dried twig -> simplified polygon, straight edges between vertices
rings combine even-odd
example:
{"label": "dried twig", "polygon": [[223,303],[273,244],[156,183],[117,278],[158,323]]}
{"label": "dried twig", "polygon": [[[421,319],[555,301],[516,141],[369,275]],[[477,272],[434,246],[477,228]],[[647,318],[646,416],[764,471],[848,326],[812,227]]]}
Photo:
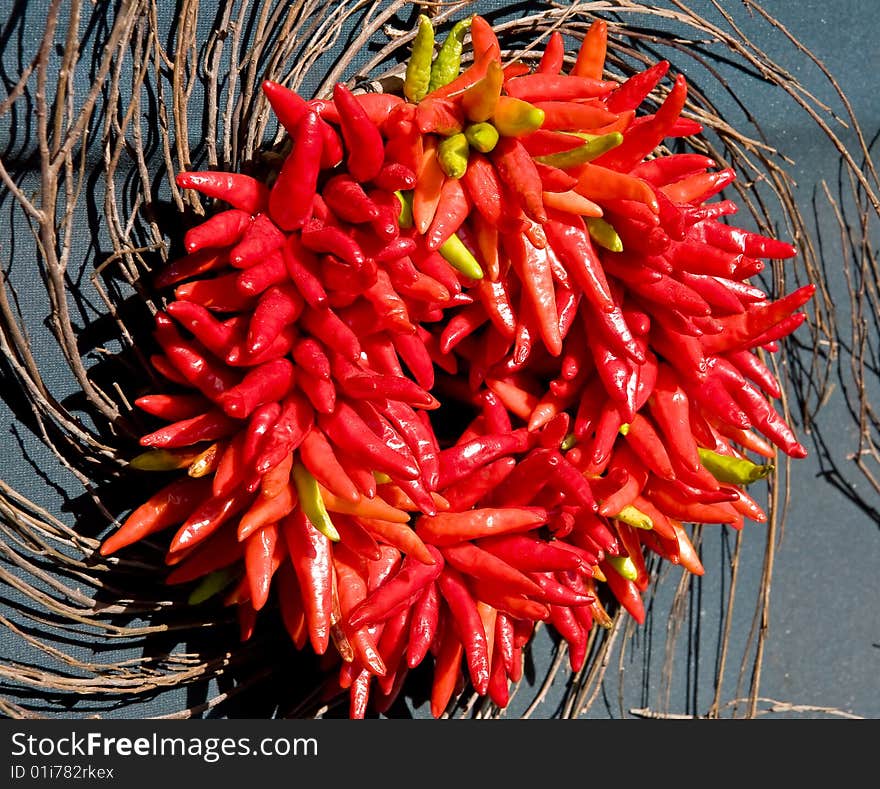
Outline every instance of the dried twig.
{"label": "dried twig", "polygon": [[[0,156],[6,215],[17,218],[5,233],[0,284],[0,342],[6,398],[57,467],[79,493],[62,495],[86,513],[68,522],[49,504],[32,502],[9,481],[0,483],[0,578],[18,592],[12,613],[0,620],[6,638],[20,639],[57,668],[39,668],[0,658],[0,713],[13,718],[47,714],[40,694],[63,694],[124,704],[146,695],[220,679],[234,668],[247,667],[248,678],[169,717],[195,716],[229,703],[279,668],[257,644],[238,646],[225,636],[197,653],[168,645],[168,633],[227,632],[223,610],[181,612],[174,590],[155,589],[163,568],[160,553],[148,547],[125,562],[96,560],[97,537],[129,504],[112,495],[115,485],[131,482],[124,462],[143,426],[129,404],[152,380],[143,343],[145,321],[162,304],[148,277],[175,252],[182,212],[205,213],[211,207],[177,189],[172,174],[197,165],[235,169],[257,168],[264,151],[281,143],[283,130],[273,127],[258,82],[268,76],[301,91],[326,94],[334,82],[368,75],[378,83],[399,75],[411,38],[409,16],[421,6],[440,26],[475,9],[472,2],[430,3],[224,0],[214,5],[182,0],[170,28],[154,0],[68,4],[52,1],[36,51],[25,55],[0,107],[10,143]],[[859,441],[844,458],[880,493],[880,420],[865,382],[878,377],[879,271],[872,237],[880,210],[878,175],[870,145],[844,92],[822,63],[753,0],[746,7],[791,44],[800,65],[813,67],[842,106],[839,112],[806,90],[795,74],[757,48],[719,2],[714,22],[677,0],[653,4],[619,0],[530,5],[497,25],[508,57],[535,61],[535,40],[559,29],[575,44],[597,15],[609,21],[609,78],[622,80],[662,54],[680,72],[694,71],[686,112],[707,130],[688,144],[739,170],[737,197],[760,231],[772,233],[779,222],[801,251],[799,267],[773,267],[768,285],[776,292],[803,278],[820,285],[804,340],[788,342],[781,362],[773,360],[789,394],[784,405],[812,436],[831,481],[854,498],[836,450],[822,435],[815,416],[836,386],[842,388]],[[724,701],[725,678],[738,661],[729,653],[734,606],[749,605],[749,595],[736,590],[745,533],[739,533],[726,570],[727,597],[720,627],[714,698],[702,717],[819,714],[857,717],[841,711],[768,700],[759,693],[776,547],[783,532],[788,473],[776,476],[768,491],[770,511],[761,588],[754,597],[753,649],[740,658],[738,672],[748,691]],[[813,210],[833,213],[840,234],[826,254],[788,172],[790,160],[761,129],[761,109],[733,93],[723,74],[726,64],[780,89],[840,157],[841,176],[838,194],[825,184]],[[587,666],[567,683],[559,715],[586,716],[600,697],[616,649],[621,685],[629,680],[623,657],[638,632],[620,615],[610,629],[592,629]],[[677,585],[670,611],[652,613],[668,619],[660,697],[629,713],[642,717],[699,717],[670,713],[672,677],[678,671],[679,642],[694,618],[694,579],[664,567],[655,577]],[[88,632],[91,638],[145,651],[135,662],[79,661],[66,651],[65,633]],[[849,317],[842,318],[826,285],[825,257],[839,257],[850,292]],[[287,715],[332,715],[339,707],[319,694],[316,683],[288,706]],[[449,714],[489,717],[505,714],[466,690]],[[547,675],[540,678],[525,714],[532,715],[567,662],[561,649]],[[746,119],[741,123],[721,116],[722,99],[733,99]],[[17,137],[15,124],[30,114],[32,138]],[[6,24],[9,32],[30,22],[24,9]],[[856,501],[880,523],[877,499]],[[80,30],[89,30],[93,40],[79,41]],[[45,319],[51,340],[39,333]],[[26,307],[17,301],[27,287]]]}

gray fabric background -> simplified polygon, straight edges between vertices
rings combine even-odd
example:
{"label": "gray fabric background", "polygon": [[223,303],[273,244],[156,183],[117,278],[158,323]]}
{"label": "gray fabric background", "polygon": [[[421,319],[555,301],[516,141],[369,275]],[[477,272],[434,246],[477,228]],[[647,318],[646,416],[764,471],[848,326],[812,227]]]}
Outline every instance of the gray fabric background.
{"label": "gray fabric background", "polygon": [[[791,499],[783,539],[777,544],[769,632],[760,685],[763,697],[815,709],[830,708],[869,718],[880,717],[880,609],[876,576],[880,563],[878,499],[847,457],[856,444],[855,425],[847,408],[847,380],[843,377],[822,409],[812,434],[802,437],[812,454],[790,470]],[[842,86],[870,140],[880,131],[880,103],[876,100],[880,27],[873,0],[798,1],[768,0],[762,5],[819,57]],[[668,696],[671,711],[700,715],[716,692],[710,681],[717,662],[718,619],[727,601],[729,575],[725,569],[732,536],[720,530],[708,532],[702,555],[707,574],[696,587],[680,648],[680,661]],[[818,133],[813,122],[776,89],[718,61],[736,94],[755,108],[769,142],[791,158],[799,205],[810,215],[817,188],[823,179],[836,188],[840,175],[838,155]],[[58,517],[94,534],[104,525],[79,508],[83,489],[43,446],[19,411],[0,401],[0,469],[4,480]],[[591,718],[623,718],[629,709],[654,703],[659,693],[666,619],[663,601],[677,584],[678,575],[664,581],[648,624],[626,656],[616,654]],[[29,234],[22,215],[7,194],[0,201],[0,260],[16,286],[45,375],[59,391],[71,392],[63,362],[45,324],[45,293],[34,277],[27,245],[10,243]],[[40,693],[33,689],[10,687],[0,675],[0,692],[49,716],[147,717],[171,713],[214,692],[216,687],[167,692],[123,702]],[[1,44],[5,86],[11,85],[39,41],[46,3],[0,0],[0,18],[9,18]],[[308,674],[309,662],[293,659],[271,638],[265,660],[274,665],[281,655],[290,665],[234,704],[224,706],[211,714],[253,717],[280,715],[292,690],[284,685]],[[822,99],[838,109],[841,103],[800,53],[738,2],[721,3],[767,53],[786,65]],[[761,525],[748,523],[738,589],[740,610],[733,622],[734,661],[753,650],[753,601],[762,567],[764,540]],[[99,662],[144,653],[141,643],[106,644],[90,634],[35,628],[42,639]],[[840,272],[838,231],[832,216],[819,212],[814,233],[826,254],[827,284],[839,305],[843,337],[848,336],[846,284]],[[7,163],[12,159],[24,168],[33,142],[32,119],[21,111],[12,124],[0,126],[0,148]],[[20,637],[3,630],[0,636],[0,660],[42,665],[48,657]],[[19,623],[28,623],[14,589],[0,587],[0,613]],[[552,656],[547,636],[537,637],[530,674],[540,680]],[[73,277],[87,292],[89,267],[96,253],[86,232],[73,258],[84,261],[84,270]],[[397,714],[423,717],[429,713],[414,676],[414,691]],[[539,718],[555,716],[561,686],[556,686],[532,715]],[[83,324],[100,316],[103,307],[87,293],[81,307]],[[480,7],[516,15],[528,11],[530,5],[487,2]],[[533,694],[521,690],[507,714],[520,716]],[[748,678],[743,686],[723,688],[722,699],[735,699],[748,691]],[[690,6],[718,20],[709,0],[695,0]],[[732,96],[718,96],[719,104],[733,115],[740,115]],[[213,634],[234,644],[234,628]],[[173,3],[159,3],[161,13],[173,19]],[[24,15],[28,24],[14,24],[15,15]],[[779,715],[820,715],[793,711]],[[99,211],[88,220],[100,225]],[[170,636],[167,647],[179,647]]]}

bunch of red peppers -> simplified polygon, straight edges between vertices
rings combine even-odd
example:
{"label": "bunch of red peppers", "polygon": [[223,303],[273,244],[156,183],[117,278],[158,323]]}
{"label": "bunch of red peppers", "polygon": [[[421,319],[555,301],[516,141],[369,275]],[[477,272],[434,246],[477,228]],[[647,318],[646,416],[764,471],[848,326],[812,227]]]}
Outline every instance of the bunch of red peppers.
{"label": "bunch of red peppers", "polygon": [[[330,99],[307,100],[278,83],[264,82],[262,91],[292,141],[289,153],[269,182],[225,172],[181,172],[176,181],[223,206],[185,234],[186,254],[161,270],[155,284],[173,294],[156,318],[153,363],[168,387],[135,402],[163,425],[143,438],[135,469],[172,472],[171,481],[133,511],[100,548],[105,556],[160,532],[166,533],[169,584],[193,584],[192,603],[217,595],[237,609],[242,639],[249,638],[263,606],[277,606],[293,643],[325,657],[336,688],[349,691],[351,717],[388,710],[410,670],[429,660],[434,668],[430,711],[438,717],[467,682],[503,708],[523,670],[523,652],[538,622],[546,622],[567,645],[572,670],[584,665],[591,628],[610,626],[617,605],[642,623],[650,552],[697,575],[704,571],[685,524],[742,524],[767,517],[745,487],[770,473],[777,449],[796,459],[806,452],[771,402],[782,393],[764,358],[802,322],[812,285],[775,300],[750,281],[769,260],[795,256],[794,246],[730,225],[736,204],[716,197],[735,177],[699,153],[659,153],[663,140],[699,134],[700,125],[682,115],[688,87],[679,75],[651,114],[638,109],[668,75],[665,60],[623,81],[603,79],[608,28],[595,20],[575,56],[566,59],[562,35],[550,34],[539,60],[503,63],[499,43],[487,20],[475,15],[456,24],[441,43],[428,17],[419,18],[401,95],[357,93],[338,83]],[[463,70],[461,54],[469,39],[473,59]]]}

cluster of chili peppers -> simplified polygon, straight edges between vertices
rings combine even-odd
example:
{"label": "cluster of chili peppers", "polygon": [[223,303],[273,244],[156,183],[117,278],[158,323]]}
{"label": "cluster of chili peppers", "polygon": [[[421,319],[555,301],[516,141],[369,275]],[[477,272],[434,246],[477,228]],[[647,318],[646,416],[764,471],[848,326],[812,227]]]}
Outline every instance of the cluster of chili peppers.
{"label": "cluster of chili peppers", "polygon": [[[137,407],[166,423],[143,438],[133,468],[175,472],[171,481],[131,514],[100,548],[104,555],[173,528],[166,555],[169,584],[200,582],[190,597],[194,604],[218,594],[238,611],[242,639],[250,636],[261,608],[275,603],[294,644],[338,662],[329,691],[348,690],[352,718],[388,709],[412,668],[433,661],[431,712],[438,717],[465,682],[504,707],[537,622],[547,622],[566,643],[573,671],[585,664],[591,628],[611,626],[610,599],[642,623],[649,551],[698,575],[704,571],[684,524],[730,524],[767,518],[745,487],[772,472],[776,450],[801,458],[806,452],[773,404],[781,388],[762,357],[801,324],[812,285],[775,300],[750,281],[769,260],[793,257],[794,246],[719,221],[737,210],[729,200],[711,201],[735,176],[702,154],[659,154],[663,140],[699,133],[699,125],[682,115],[688,87],[679,75],[654,113],[636,112],[669,72],[665,60],[622,82],[603,79],[608,28],[595,20],[572,61],[566,63],[563,37],[554,31],[534,68],[519,60],[504,65],[495,32],[479,15],[458,22],[438,48],[432,23],[422,16],[400,95],[355,93],[337,83],[332,98],[308,100],[272,81],[262,90],[291,140],[290,152],[268,184],[238,173],[182,172],[176,182],[228,206],[185,233],[186,254],[159,272],[156,284],[174,294],[156,318],[154,367],[168,382],[167,392],[139,397]],[[474,60],[462,71],[462,49],[469,36]]]}

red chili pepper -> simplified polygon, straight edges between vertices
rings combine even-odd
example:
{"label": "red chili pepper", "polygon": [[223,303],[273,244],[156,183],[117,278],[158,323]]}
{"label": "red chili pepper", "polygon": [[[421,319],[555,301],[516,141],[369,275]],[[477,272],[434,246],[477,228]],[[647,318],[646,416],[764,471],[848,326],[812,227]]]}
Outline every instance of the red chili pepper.
{"label": "red chili pepper", "polygon": [[564,49],[565,45],[562,35],[558,30],[554,30],[550,35],[547,40],[544,51],[536,70],[541,73],[559,74],[562,70],[564,59]]}
{"label": "red chili pepper", "polygon": [[321,655],[325,653],[329,644],[332,621],[332,601],[333,571],[330,539],[313,527],[301,510],[297,509],[281,522],[281,528],[298,582],[312,648],[316,654]]}
{"label": "red chili pepper", "polygon": [[417,600],[423,593],[439,576],[444,566],[442,555],[437,549],[430,547],[435,564],[425,564],[409,556],[405,557],[398,571],[364,598],[348,615],[347,623],[350,628],[356,628],[385,621],[396,613],[399,607],[409,605]]}
{"label": "red chili pepper", "polygon": [[317,113],[307,111],[297,124],[292,150],[285,160],[278,176],[271,189],[269,200],[269,210],[273,220],[286,231],[291,231],[301,228],[311,216],[316,193],[323,141]]}
{"label": "red chili pepper", "polygon": [[742,303],[734,293],[722,282],[718,278],[702,274],[695,274],[684,270],[676,272],[676,278],[689,287],[703,298],[712,308],[717,318],[726,315],[742,313],[745,309]]}
{"label": "red chili pepper", "polygon": [[639,624],[644,624],[646,614],[643,599],[634,581],[622,577],[607,561],[601,560],[599,565],[605,577],[609,588],[616,599]]}
{"label": "red chili pepper", "polygon": [[333,309],[329,308],[314,309],[306,306],[299,319],[301,324],[304,329],[327,348],[335,351],[352,360],[356,360],[360,357],[361,349],[357,336],[341,319]]}
{"label": "red chili pepper", "polygon": [[324,185],[322,189],[322,196],[330,209],[338,218],[354,223],[366,223],[377,219],[379,215],[379,208],[370,198],[359,183],[346,173],[340,173],[330,178]]}
{"label": "red chili pepper", "polygon": [[805,322],[807,317],[806,313],[798,313],[789,316],[778,323],[771,329],[755,338],[754,345],[772,353],[779,350],[778,340],[791,334],[795,331]]}
{"label": "red chili pepper", "polygon": [[513,470],[516,464],[515,457],[503,457],[484,466],[472,474],[449,487],[443,489],[443,496],[448,502],[452,511],[463,511],[473,506],[485,496],[495,489]]}
{"label": "red chili pepper", "polygon": [[294,366],[288,359],[281,358],[258,365],[248,371],[242,381],[224,392],[218,401],[228,415],[240,419],[245,419],[259,406],[269,402],[282,400],[292,388],[294,381]]}
{"label": "red chili pepper", "polygon": [[335,591],[337,591],[341,622],[338,630],[333,631],[338,639],[339,633],[344,637],[352,651],[352,667],[362,666],[373,674],[381,676],[386,673],[386,668],[378,651],[376,642],[378,631],[371,628],[352,627],[347,621],[350,614],[368,594],[367,580],[357,556],[340,543],[334,550],[332,560],[336,577]]}
{"label": "red chili pepper", "polygon": [[171,262],[158,272],[153,282],[156,288],[165,288],[195,277],[224,268],[228,262],[228,256],[226,250],[208,247],[191,254],[187,254]]}
{"label": "red chili pepper", "polygon": [[437,635],[439,622],[440,600],[437,585],[434,583],[427,586],[412,605],[412,613],[409,630],[406,654],[408,668],[414,668],[419,665],[427,655]]}
{"label": "red chili pepper", "polygon": [[359,270],[364,267],[366,262],[364,254],[354,237],[341,228],[314,220],[306,223],[302,229],[301,238],[303,245],[308,249],[314,252],[332,254]]}
{"label": "red chili pepper", "polygon": [[439,404],[434,397],[420,387],[410,379],[403,376],[396,376],[377,374],[357,374],[347,378],[342,385],[346,394],[356,398],[362,397],[373,399],[382,398],[399,402],[421,408],[436,408]]}
{"label": "red chili pepper", "polygon": [[578,172],[578,185],[575,189],[582,195],[601,204],[605,201],[618,199],[623,200],[632,200],[643,203],[649,207],[654,214],[659,213],[659,205],[653,189],[646,181],[618,171],[609,169],[592,163],[580,165]]}
{"label": "red chili pepper", "polygon": [[597,160],[598,164],[616,170],[628,172],[654,151],[657,146],[670,134],[684,107],[687,95],[687,84],[683,75],[678,75],[672,89],[655,114],[638,125],[630,128],[621,145],[603,155]]}
{"label": "red chili pepper", "polygon": [[601,97],[607,95],[617,87],[617,83],[584,76],[570,75],[557,75],[542,73],[534,73],[510,79],[504,84],[509,95],[529,102],[540,101],[566,101]]}
{"label": "red chili pepper", "polygon": [[463,646],[470,677],[477,692],[482,695],[486,693],[490,671],[487,638],[479,613],[476,601],[460,573],[447,565],[443,569],[437,580],[440,593],[451,611],[453,626]]}
{"label": "red chili pepper", "polygon": [[545,228],[551,247],[583,290],[584,294],[599,312],[610,312],[615,309],[616,305],[612,296],[600,261],[587,232],[582,219],[551,210]]}
{"label": "red chili pepper", "polygon": [[740,314],[719,318],[725,328],[721,334],[701,337],[701,343],[707,354],[715,354],[755,347],[763,334],[774,328],[807,302],[815,293],[816,285],[808,284],[777,300],[763,305],[757,305]]}
{"label": "red chili pepper", "polygon": [[[393,109],[403,103],[402,97],[391,93],[360,93],[354,95],[359,104],[363,107],[368,116],[373,123],[379,126],[387,119]],[[332,123],[340,123],[339,112],[333,102],[318,100],[312,100],[309,104],[318,111],[321,116]]]}
{"label": "red chili pepper", "polygon": [[543,204],[543,185],[533,159],[520,141],[512,137],[503,137],[489,155],[500,179],[521,203],[526,215],[536,222],[543,223],[548,219]]}
{"label": "red chili pepper", "polygon": [[396,334],[392,336],[392,341],[396,350],[418,384],[427,391],[433,390],[434,381],[434,361],[429,353],[421,333],[417,332],[416,334]]}
{"label": "red chili pepper", "polygon": [[227,390],[239,382],[237,374],[206,356],[197,346],[182,337],[169,317],[161,312],[155,316],[155,335],[168,360],[187,382],[207,397],[215,401]]}
{"label": "red chili pepper", "polygon": [[[387,139],[385,150],[385,160],[388,165],[402,167],[416,175],[419,171],[424,149],[425,138],[415,121],[417,109],[415,104],[406,103],[393,109],[388,121],[394,119],[400,121],[396,123],[386,122],[383,126],[383,130]],[[382,170],[372,182],[383,189]],[[415,183],[402,187],[406,189],[414,189]]]}
{"label": "red chili pepper", "polygon": [[250,296],[258,295],[269,287],[287,280],[288,274],[282,254],[275,250],[266,255],[262,261],[241,272],[236,280],[236,287],[243,295]]}
{"label": "red chili pepper", "polygon": [[178,173],[175,180],[179,187],[185,189],[193,189],[206,196],[221,200],[233,207],[254,215],[265,209],[268,197],[268,191],[263,183],[249,176],[237,173],[206,171],[198,172],[191,171]]}
{"label": "red chili pepper", "polygon": [[570,73],[574,75],[588,77],[593,79],[600,80],[602,76],[607,46],[607,22],[602,19],[595,19],[590,25],[581,43],[575,63]]}
{"label": "red chili pepper", "polygon": [[295,391],[283,400],[278,418],[267,435],[266,440],[260,444],[259,452],[254,464],[255,470],[259,475],[274,467],[299,446],[314,421],[314,412],[307,400]]}
{"label": "red chili pepper", "polygon": [[178,421],[194,417],[204,413],[211,408],[210,400],[199,394],[152,394],[140,397],[135,400],[135,405],[146,412],[167,421]]}
{"label": "red chili pepper", "polygon": [[208,279],[203,279],[185,283],[178,286],[174,292],[175,298],[182,301],[191,301],[217,312],[239,312],[249,308],[253,299],[251,295],[242,293],[237,286],[239,272],[235,271],[228,274],[224,274]]}
{"label": "red chili pepper", "polygon": [[425,139],[424,149],[417,173],[417,182],[412,195],[412,213],[416,230],[422,235],[426,232],[435,215],[440,199],[442,187],[446,177],[437,157],[437,147],[436,138],[432,136]]}
{"label": "red chili pepper", "polygon": [[281,563],[284,553],[284,543],[278,539],[279,531],[277,524],[269,524],[246,539],[244,556],[246,572],[250,589],[251,603],[256,612],[263,608],[268,600],[272,578]]}
{"label": "red chili pepper", "polygon": [[488,584],[494,584],[514,594],[521,594],[533,597],[542,593],[541,587],[516,567],[492,553],[481,548],[477,544],[470,542],[461,542],[443,548],[441,552],[447,564],[453,567],[465,575],[479,579]]}
{"label": "red chili pepper", "polygon": [[297,289],[291,284],[284,283],[270,287],[260,295],[249,322],[244,352],[254,355],[268,347],[280,334],[284,328],[298,319],[303,310],[303,300]]}
{"label": "red chili pepper", "polygon": [[290,235],[281,251],[289,276],[307,304],[314,309],[319,309],[326,306],[328,302],[328,296],[317,274],[317,258],[311,251],[306,249],[298,235]]}
{"label": "red chili pepper", "polygon": [[436,719],[443,715],[454,693],[461,676],[461,667],[464,649],[456,633],[454,624],[451,619],[447,619],[442,625],[438,651],[434,666],[430,698],[431,715]]}
{"label": "red chili pepper", "polygon": [[548,521],[548,514],[545,509],[538,507],[515,507],[497,508],[485,507],[462,513],[442,512],[434,516],[420,516],[416,522],[416,533],[424,540],[438,546],[448,545],[465,540],[475,539],[496,534],[527,531]]}
{"label": "red chili pepper", "polygon": [[117,530],[102,542],[99,553],[103,556],[108,556],[151,535],[184,521],[188,515],[210,497],[211,491],[210,479],[183,477],[166,485],[129,514]]}
{"label": "red chili pepper", "polygon": [[472,45],[474,52],[479,52],[483,58],[494,60],[500,59],[501,53],[500,45],[494,29],[484,16],[474,15],[471,19],[470,32]]}
{"label": "red chili pepper", "polygon": [[719,171],[695,174],[681,179],[661,187],[661,191],[674,203],[690,203],[697,205],[706,201],[721,191],[736,180],[736,173],[731,167]]}
{"label": "red chili pepper", "polygon": [[199,224],[189,229],[184,236],[184,248],[191,254],[207,248],[226,247],[236,244],[242,237],[245,231],[251,222],[251,215],[247,212],[237,208],[232,208],[213,215]]}
{"label": "red chili pepper", "polygon": [[641,162],[634,167],[629,173],[649,182],[656,187],[660,187],[689,176],[705,172],[709,169],[717,167],[715,160],[702,154],[692,153],[680,153],[666,156],[661,156]]}
{"label": "red chili pepper", "polygon": [[212,409],[201,414],[174,422],[141,437],[139,442],[142,446],[167,449],[186,447],[203,442],[212,441],[229,436],[237,429],[236,423],[224,414],[216,409]]}
{"label": "red chili pepper", "polygon": [[562,339],[556,307],[556,298],[549,252],[545,249],[539,249],[521,235],[505,235],[502,240],[513,269],[523,286],[523,294],[530,302],[545,347],[552,356],[559,356],[562,351]]}
{"label": "red chili pepper", "polygon": [[425,243],[429,250],[437,250],[458,230],[469,214],[470,208],[470,203],[460,180],[455,178],[447,178],[441,188],[438,204],[433,218],[425,234]]}
{"label": "red chili pepper", "polygon": [[734,202],[730,200],[720,200],[709,204],[688,206],[684,205],[679,205],[686,218],[687,223],[691,226],[704,221],[711,221],[724,216],[735,214],[739,211],[739,206]]}
{"label": "red chili pepper", "polygon": [[320,414],[317,421],[332,443],[338,446],[357,459],[378,471],[382,471],[402,479],[418,479],[420,469],[404,456],[388,447],[364,421],[358,413],[345,400],[337,403],[337,409],[331,414]]}
{"label": "red chili pepper", "polygon": [[282,622],[294,645],[298,650],[302,650],[305,646],[308,639],[305,614],[295,573],[290,563],[283,563],[276,574],[276,582],[277,594]]}
{"label": "red chili pepper", "polygon": [[654,391],[649,400],[649,408],[651,415],[662,433],[667,448],[688,470],[697,471],[700,467],[700,460],[697,445],[690,430],[689,411],[689,399],[683,389],[679,386],[676,378],[670,367],[662,363],[658,368],[658,373]]}
{"label": "red chili pepper", "polygon": [[645,70],[637,73],[630,77],[612,92],[606,99],[606,105],[609,111],[619,113],[629,110],[636,110],[669,70],[670,64],[667,60],[661,60]]}
{"label": "red chili pepper", "polygon": [[347,169],[354,179],[362,183],[370,181],[381,171],[384,161],[384,146],[379,127],[371,120],[363,106],[343,83],[337,83],[333,89],[333,98],[339,114],[341,131],[347,149],[346,160]]}
{"label": "red chili pepper", "polygon": [[285,240],[284,234],[264,212],[255,216],[243,234],[241,240],[229,251],[229,261],[235,268],[246,269],[259,263],[270,253],[281,248]]}
{"label": "red chili pepper", "polygon": [[398,162],[389,162],[384,165],[377,176],[373,179],[372,183],[378,188],[390,192],[401,190],[410,190],[416,185],[416,175],[414,170]]}
{"label": "red chili pepper", "polygon": [[217,530],[231,518],[248,506],[253,496],[241,486],[227,495],[208,498],[192,511],[189,516],[174,535],[168,549],[169,556],[173,556],[191,548],[200,543]]}
{"label": "red chili pepper", "polygon": [[293,458],[291,452],[286,457],[266,473],[261,476],[259,484],[254,489],[259,486],[259,492],[239,521],[237,531],[238,538],[242,541],[267,524],[279,521],[291,512],[297,505],[297,496],[290,477]]}
{"label": "red chili pepper", "polygon": [[575,609],[565,606],[551,604],[549,622],[566,642],[569,650],[569,665],[572,671],[578,672],[582,667],[586,658],[587,646],[587,632],[580,624],[574,613]]}
{"label": "red chili pepper", "polygon": [[464,126],[465,120],[461,101],[455,101],[443,97],[431,96],[421,100],[417,106],[415,119],[417,128],[422,135],[433,134],[446,138],[461,132]]}
{"label": "red chili pepper", "polygon": [[701,502],[694,499],[691,495],[681,492],[675,484],[652,476],[645,487],[644,496],[655,504],[655,506],[669,518],[696,523],[733,523],[738,516],[736,509],[728,502]]}
{"label": "red chili pepper", "polygon": [[[734,396],[737,402],[747,414],[751,422],[759,429],[776,445],[791,457],[800,458],[806,457],[807,451],[805,447],[797,441],[795,434],[785,421],[760,392],[745,381],[739,388]],[[716,360],[715,364],[719,369],[725,363],[721,360]]]}
{"label": "red chili pepper", "polygon": [[[386,667],[386,675],[377,678],[377,684],[382,694],[386,696],[396,695],[401,687],[401,683],[407,672],[407,666],[402,662],[407,647],[411,609],[405,608],[387,622],[383,628],[377,647],[382,660]],[[387,708],[383,703],[376,711],[382,712],[382,707]],[[391,699],[387,703],[389,707]]]}
{"label": "red chili pepper", "polygon": [[528,431],[521,429],[506,434],[482,436],[441,451],[439,458],[440,465],[439,472],[438,487],[442,489],[468,476],[487,464],[503,456],[524,451],[529,447],[529,436]]}
{"label": "red chili pepper", "polygon": [[530,598],[523,595],[511,594],[496,585],[489,584],[479,579],[473,579],[470,585],[477,599],[510,616],[516,620],[526,620],[530,622],[542,621],[549,618],[549,606],[542,602]]}
{"label": "red chili pepper", "polygon": [[798,250],[792,245],[777,239],[768,237],[718,222],[705,222],[701,226],[707,242],[755,258],[787,259],[796,256]]}
{"label": "red chili pepper", "polygon": [[308,432],[299,448],[299,453],[303,464],[318,481],[336,495],[354,503],[358,502],[361,497],[356,486],[337,459],[333,449],[322,432],[313,428]]}
{"label": "red chili pepper", "polygon": [[[310,111],[308,102],[293,91],[277,83],[267,80],[262,83],[262,89],[268,100],[276,117],[291,137],[295,136],[298,125],[303,116]],[[320,163],[321,169],[330,169],[341,162],[343,153],[341,143],[335,131],[322,119],[319,125],[323,142]]]}
{"label": "red chili pepper", "polygon": [[778,381],[769,368],[752,352],[745,350],[728,352],[724,355],[725,359],[735,366],[739,372],[754,383],[758,384],[770,397],[778,399],[782,397],[782,391]]}
{"label": "red chili pepper", "polygon": [[491,655],[491,665],[489,683],[487,687],[487,693],[490,699],[499,707],[504,708],[508,706],[510,698],[508,675],[504,665],[503,658],[500,652],[494,650]]}
{"label": "red chili pepper", "polygon": [[590,605],[594,600],[593,596],[576,592],[558,580],[553,573],[545,571],[532,571],[527,574],[541,587],[542,593],[538,596],[540,601],[551,606],[556,605],[571,606]]}

